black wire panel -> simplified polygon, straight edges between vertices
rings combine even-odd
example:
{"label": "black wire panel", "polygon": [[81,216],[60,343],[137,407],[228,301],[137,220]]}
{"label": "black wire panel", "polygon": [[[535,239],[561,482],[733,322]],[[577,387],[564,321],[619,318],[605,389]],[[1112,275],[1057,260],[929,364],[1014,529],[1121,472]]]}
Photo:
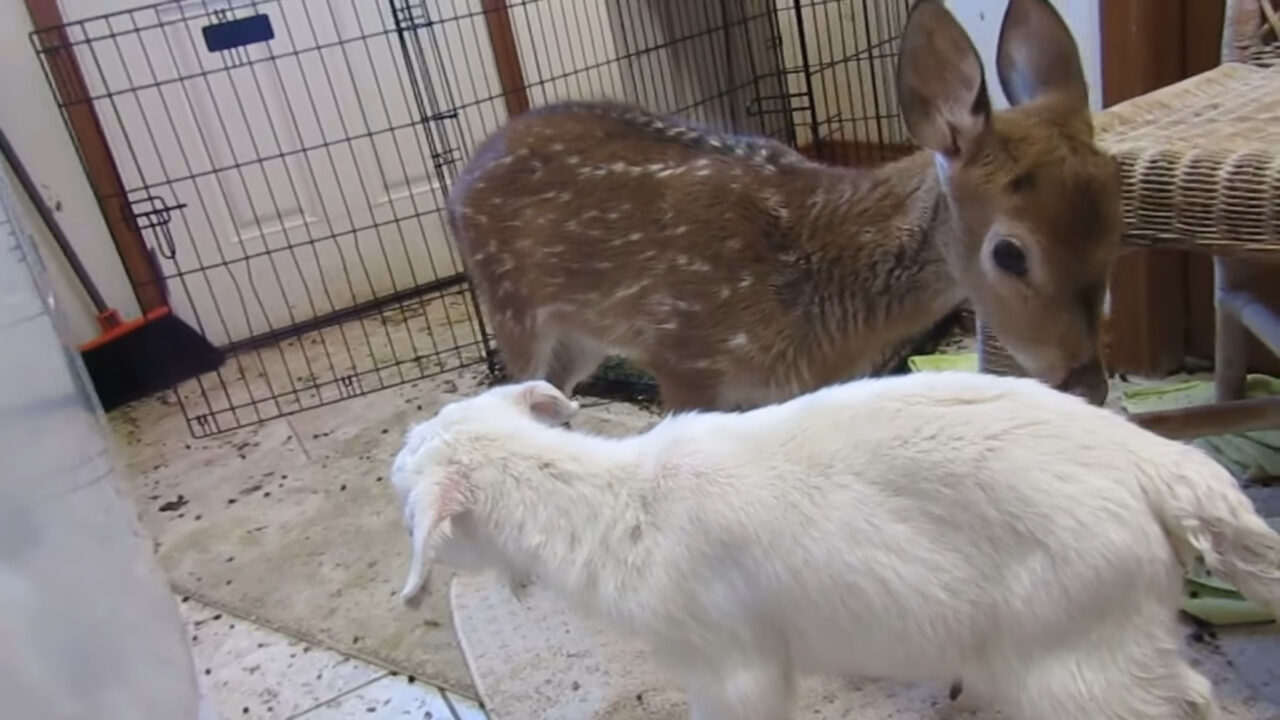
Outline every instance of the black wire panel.
{"label": "black wire panel", "polygon": [[[449,185],[474,147],[507,120],[514,96],[533,106],[565,99],[622,98],[724,130],[769,135],[824,157],[863,161],[833,147],[895,147],[904,142],[889,81],[908,0],[400,0],[175,0],[37,30],[31,38],[69,125],[91,107],[121,178],[120,192],[96,190],[104,213],[127,217],[126,232],[140,234],[152,254],[174,312],[231,354],[222,369],[175,387],[192,435],[210,435],[488,360],[493,352],[442,213]],[[503,74],[493,34],[494,11],[504,13],[519,64],[519,85]],[[70,54],[84,79],[81,89],[68,77]]]}
{"label": "black wire panel", "polygon": [[899,114],[893,81],[900,37],[912,0],[793,0],[781,15],[782,31],[789,40],[782,44],[790,50],[784,62],[791,71],[792,84],[806,101],[806,116],[798,120],[797,144],[811,149],[817,157],[854,165],[872,164],[894,158],[911,149],[912,144]]}

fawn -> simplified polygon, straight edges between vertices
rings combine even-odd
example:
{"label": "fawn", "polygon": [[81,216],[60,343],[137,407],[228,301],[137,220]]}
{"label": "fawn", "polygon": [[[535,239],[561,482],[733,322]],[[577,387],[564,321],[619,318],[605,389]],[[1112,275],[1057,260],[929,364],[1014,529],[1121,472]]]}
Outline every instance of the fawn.
{"label": "fawn", "polygon": [[1047,0],[1010,0],[1000,34],[996,70],[1011,109],[993,112],[980,58],[965,31],[939,0],[920,0],[913,6],[901,42],[895,85],[903,119],[920,152],[876,169],[849,169],[820,164],[771,139],[726,135],[618,102],[567,102],[539,108],[516,117],[482,144],[457,181],[448,202],[449,222],[510,374],[516,379],[543,378],[568,393],[610,353],[622,354],[654,375],[667,409],[741,409],[777,402],[834,382],[874,373],[885,353],[924,333],[966,300],[1033,377],[1101,404],[1108,384],[1099,351],[1099,328],[1106,283],[1121,235],[1119,177],[1114,161],[1095,145],[1086,85],[1076,45],[1062,18]]}

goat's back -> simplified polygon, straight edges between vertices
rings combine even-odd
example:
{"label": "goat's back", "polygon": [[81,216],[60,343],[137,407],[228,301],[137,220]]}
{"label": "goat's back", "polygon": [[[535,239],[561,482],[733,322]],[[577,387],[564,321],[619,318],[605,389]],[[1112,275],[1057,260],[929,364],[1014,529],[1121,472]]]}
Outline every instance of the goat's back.
{"label": "goat's back", "polygon": [[1147,603],[1173,610],[1181,570],[1176,557],[1139,484],[1139,472],[1167,472],[1180,454],[1166,452],[1168,443],[1107,412],[1029,380],[1011,381],[975,375],[964,377],[901,377],[837,386],[752,413],[678,416],[655,429],[653,451],[668,504],[653,510],[671,529],[672,556],[693,558],[686,565],[690,596],[709,598],[706,614],[742,612],[742,608],[716,607],[717,598],[736,598],[733,588],[749,584],[752,606],[794,625],[790,631],[817,655],[808,661],[819,668],[849,657],[848,638],[856,635],[874,654],[851,653],[869,665],[845,668],[853,673],[893,664],[898,652],[906,674],[935,643],[940,672],[976,657],[990,638],[1028,648],[1062,642],[1080,629],[1082,619],[1103,624]]}

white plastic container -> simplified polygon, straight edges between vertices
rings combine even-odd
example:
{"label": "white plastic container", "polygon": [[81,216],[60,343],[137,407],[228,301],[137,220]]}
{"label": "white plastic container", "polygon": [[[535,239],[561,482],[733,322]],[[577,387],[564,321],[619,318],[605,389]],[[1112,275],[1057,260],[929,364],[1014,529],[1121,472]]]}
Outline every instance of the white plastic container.
{"label": "white plastic container", "polygon": [[190,648],[175,600],[153,560],[150,541],[139,527],[134,507],[119,493],[101,410],[76,350],[62,342],[58,306],[29,233],[34,215],[17,197],[7,164],[0,162],[0,717],[27,720],[179,720],[212,717],[198,708],[198,690]]}

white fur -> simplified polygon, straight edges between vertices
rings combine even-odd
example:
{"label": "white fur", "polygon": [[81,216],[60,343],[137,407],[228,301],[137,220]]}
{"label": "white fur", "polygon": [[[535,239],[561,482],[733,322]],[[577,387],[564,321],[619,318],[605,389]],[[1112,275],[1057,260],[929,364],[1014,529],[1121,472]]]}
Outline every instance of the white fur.
{"label": "white fur", "polygon": [[557,592],[576,609],[643,638],[687,686],[695,720],[778,720],[789,716],[796,674],[813,673],[945,683],[962,676],[966,691],[1022,720],[1185,720],[1215,717],[1210,684],[1179,657],[1176,618],[1183,565],[1198,550],[1214,569],[1264,605],[1280,606],[1280,538],[1264,524],[1228,473],[1196,449],[1157,437],[1114,414],[1032,381],[963,373],[935,373],[853,382],[748,412],[677,414],[642,435],[614,440],[555,427],[577,408],[543,381],[504,386],[453,404],[411,430],[391,472],[415,537],[414,569],[404,595],[410,601],[421,592],[426,569],[436,560],[466,570],[495,569],[519,584],[532,578]]}

